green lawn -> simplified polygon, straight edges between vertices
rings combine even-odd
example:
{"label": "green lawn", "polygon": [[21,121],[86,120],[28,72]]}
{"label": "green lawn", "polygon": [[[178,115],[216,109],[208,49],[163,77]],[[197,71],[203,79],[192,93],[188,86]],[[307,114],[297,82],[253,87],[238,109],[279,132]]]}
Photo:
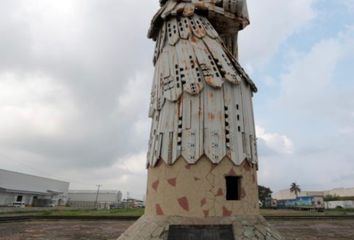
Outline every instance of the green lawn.
{"label": "green lawn", "polygon": [[18,208],[11,211],[4,211],[2,212],[0,207],[0,217],[3,216],[136,216],[138,217],[143,215],[144,209],[140,208],[132,209],[115,209],[107,210],[85,209],[77,209],[63,208],[43,209],[43,210],[36,208],[37,209],[26,208],[22,209]]}
{"label": "green lawn", "polygon": [[[144,214],[144,209],[139,208],[135,209],[115,209],[107,210],[85,209],[74,209],[66,208],[38,210],[28,208],[26,209],[16,209],[16,211],[4,213],[0,212],[0,216],[23,216],[27,215],[32,216],[34,215],[39,216],[105,216],[103,217],[112,216],[133,216],[138,217]],[[354,209],[327,210],[323,212],[309,211],[287,210],[278,210],[262,209],[260,214],[266,217],[297,216],[346,216],[350,215],[354,216]]]}
{"label": "green lawn", "polygon": [[145,210],[141,208],[138,208],[134,209],[121,209],[101,210],[90,209],[70,210],[64,210],[66,209],[58,210],[48,210],[41,213],[40,215],[49,216],[136,216],[138,217],[143,215],[144,211]]}
{"label": "green lawn", "polygon": [[280,209],[276,210],[268,209],[261,209],[261,215],[266,216],[264,217],[271,216],[343,216],[354,215],[354,209],[348,209],[330,210],[326,210],[323,212],[312,211],[306,210],[308,211],[292,210]]}

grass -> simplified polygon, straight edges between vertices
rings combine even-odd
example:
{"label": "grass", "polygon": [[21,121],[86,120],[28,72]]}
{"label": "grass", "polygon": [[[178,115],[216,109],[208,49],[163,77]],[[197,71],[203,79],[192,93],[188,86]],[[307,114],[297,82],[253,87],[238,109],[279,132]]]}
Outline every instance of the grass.
{"label": "grass", "polygon": [[0,217],[3,216],[123,216],[136,216],[138,217],[143,215],[144,209],[140,208],[132,209],[112,209],[108,210],[104,209],[103,210],[99,209],[100,210],[94,209],[80,209],[60,208],[46,209],[40,210],[42,209],[36,209],[27,208],[23,209],[14,209],[14,211],[6,212],[1,212],[0,208]]}
{"label": "grass", "polygon": [[326,210],[322,212],[312,211],[307,210],[307,211],[294,210],[280,209],[276,210],[270,209],[261,209],[261,215],[266,216],[264,217],[271,216],[343,216],[354,215],[354,209],[342,209]]}
{"label": "grass", "polygon": [[[143,215],[144,209],[140,208],[134,209],[115,209],[107,210],[85,209],[74,209],[61,208],[57,209],[47,209],[41,210],[31,211],[31,209],[19,209],[16,211],[9,213],[1,213],[0,211],[0,216],[9,216],[13,215],[20,216],[24,216],[28,215],[33,216],[33,215],[40,216],[88,216],[134,216],[138,217]],[[283,209],[279,210],[265,209],[261,209],[261,215],[273,217],[282,216],[346,216],[350,215],[354,216],[354,209],[345,209],[325,210],[324,212],[310,211],[285,210]]]}
{"label": "grass", "polygon": [[48,216],[123,216],[136,216],[138,217],[143,215],[144,211],[144,209],[138,208],[134,209],[118,209],[104,210],[88,209],[68,210],[63,209],[61,210],[48,210],[43,212],[39,215]]}

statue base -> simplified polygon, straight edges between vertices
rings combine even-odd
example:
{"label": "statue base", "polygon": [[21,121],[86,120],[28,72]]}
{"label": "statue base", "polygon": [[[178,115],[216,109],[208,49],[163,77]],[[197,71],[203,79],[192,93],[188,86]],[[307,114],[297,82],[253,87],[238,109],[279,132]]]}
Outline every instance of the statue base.
{"label": "statue base", "polygon": [[270,226],[262,216],[248,216],[226,217],[191,218],[189,217],[153,217],[143,216],[118,238],[118,240],[200,240],[279,240],[283,239],[279,233]]}

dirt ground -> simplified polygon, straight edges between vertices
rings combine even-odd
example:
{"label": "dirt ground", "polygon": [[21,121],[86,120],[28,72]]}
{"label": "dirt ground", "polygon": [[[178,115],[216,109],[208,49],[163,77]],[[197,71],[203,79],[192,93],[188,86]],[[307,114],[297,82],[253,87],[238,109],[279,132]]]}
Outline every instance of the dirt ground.
{"label": "dirt ground", "polygon": [[285,239],[292,240],[350,240],[354,240],[354,220],[323,220],[321,221],[274,221],[270,222],[282,235]]}
{"label": "dirt ground", "polygon": [[7,223],[0,223],[0,240],[113,240],[117,239],[133,222],[129,221],[46,221],[48,222],[40,221],[31,221],[29,222]]}
{"label": "dirt ground", "polygon": [[[30,222],[6,223],[0,223],[0,240],[110,240],[117,239],[126,228],[134,222],[127,221],[32,221]],[[324,221],[272,221],[271,224],[282,233],[285,239],[292,240],[354,240],[354,220],[340,220],[332,221],[326,220]]]}

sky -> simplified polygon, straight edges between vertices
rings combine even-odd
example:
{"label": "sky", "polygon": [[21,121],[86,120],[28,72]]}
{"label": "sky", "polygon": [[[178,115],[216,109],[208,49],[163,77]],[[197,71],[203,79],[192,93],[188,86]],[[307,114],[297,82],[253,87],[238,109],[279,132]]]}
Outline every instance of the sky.
{"label": "sky", "polygon": [[[141,199],[145,193],[146,179],[146,155],[150,124],[148,117],[149,97],[153,74],[152,58],[154,43],[146,37],[151,18],[158,8],[158,0],[145,1],[143,6],[131,0],[64,0],[58,1],[36,0],[0,0],[0,168],[69,181],[72,189],[95,189],[97,184],[103,184],[102,189],[117,189]],[[288,188],[292,182],[296,182],[305,190],[324,190],[337,187],[354,187],[354,0],[247,0],[252,24],[240,34],[240,61],[260,89],[254,99],[260,165],[258,183],[269,187],[274,191]]]}

